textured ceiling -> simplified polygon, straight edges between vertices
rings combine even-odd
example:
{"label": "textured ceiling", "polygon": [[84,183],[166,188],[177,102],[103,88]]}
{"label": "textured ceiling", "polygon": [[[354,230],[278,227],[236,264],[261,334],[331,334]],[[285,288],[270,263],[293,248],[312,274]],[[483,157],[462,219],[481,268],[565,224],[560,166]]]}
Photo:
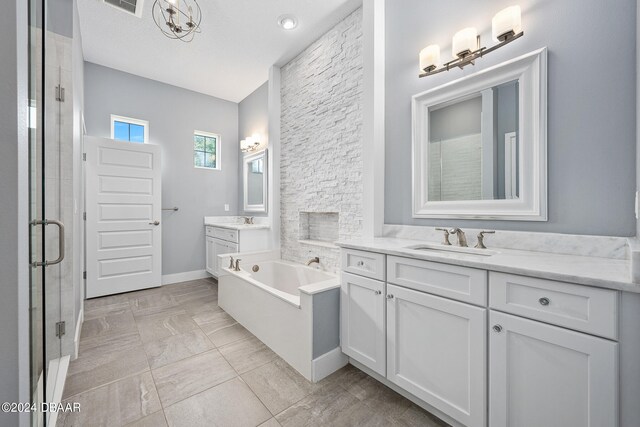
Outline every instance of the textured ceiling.
{"label": "textured ceiling", "polygon": [[[200,32],[190,44],[166,38],[155,25],[151,13],[153,0],[145,0],[141,18],[122,12],[98,0],[78,0],[78,5],[85,60],[91,62],[162,82],[236,102],[240,101],[268,79],[268,68],[274,64],[284,64],[361,4],[362,0],[199,0],[203,16]],[[286,32],[277,25],[277,17],[285,14],[294,14],[298,19],[298,28]]]}

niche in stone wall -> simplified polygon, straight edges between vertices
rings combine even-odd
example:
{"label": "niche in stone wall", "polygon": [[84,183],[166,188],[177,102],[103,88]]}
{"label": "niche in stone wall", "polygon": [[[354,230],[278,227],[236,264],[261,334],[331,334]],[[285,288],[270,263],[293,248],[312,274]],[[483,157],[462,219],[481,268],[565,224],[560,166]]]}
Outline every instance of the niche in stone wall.
{"label": "niche in stone wall", "polygon": [[335,243],[339,237],[339,213],[335,212],[309,212],[301,211],[299,214],[299,243],[335,248]]}

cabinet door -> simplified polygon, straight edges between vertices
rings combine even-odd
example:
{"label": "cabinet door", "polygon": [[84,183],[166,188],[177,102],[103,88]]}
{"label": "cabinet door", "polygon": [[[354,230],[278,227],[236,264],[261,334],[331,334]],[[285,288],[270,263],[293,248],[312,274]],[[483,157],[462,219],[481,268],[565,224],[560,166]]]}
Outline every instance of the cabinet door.
{"label": "cabinet door", "polygon": [[217,275],[215,267],[216,256],[214,242],[214,238],[206,236],[206,271],[211,274]]}
{"label": "cabinet door", "polygon": [[341,343],[342,351],[347,355],[383,376],[385,375],[385,334],[384,323],[385,319],[384,288],[384,283],[379,281],[343,272],[341,276]]}
{"label": "cabinet door", "polygon": [[486,425],[486,309],[393,285],[387,284],[387,379],[468,427]]}
{"label": "cabinet door", "polygon": [[607,340],[522,318],[497,312],[490,311],[490,426],[495,427],[517,426],[522,427],[601,427],[618,426],[618,400],[617,343]]}
{"label": "cabinet door", "polygon": [[216,277],[219,276],[219,261],[218,256],[229,252],[227,248],[228,243],[219,239],[213,238],[213,254],[214,252],[212,263],[214,273],[213,273]]}

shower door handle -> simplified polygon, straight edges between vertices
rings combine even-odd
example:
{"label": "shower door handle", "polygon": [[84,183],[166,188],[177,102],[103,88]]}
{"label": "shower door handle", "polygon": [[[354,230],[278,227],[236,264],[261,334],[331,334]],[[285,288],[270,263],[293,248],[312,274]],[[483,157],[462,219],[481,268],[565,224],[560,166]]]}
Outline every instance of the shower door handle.
{"label": "shower door handle", "polygon": [[59,235],[59,249],[58,258],[53,261],[49,261],[45,260],[42,262],[34,261],[31,265],[35,268],[41,266],[47,267],[52,265],[59,264],[64,259],[65,255],[65,231],[64,224],[57,220],[46,220],[36,220],[32,221],[31,225],[34,226],[38,225],[42,225],[46,226],[50,224],[54,224],[58,227]]}

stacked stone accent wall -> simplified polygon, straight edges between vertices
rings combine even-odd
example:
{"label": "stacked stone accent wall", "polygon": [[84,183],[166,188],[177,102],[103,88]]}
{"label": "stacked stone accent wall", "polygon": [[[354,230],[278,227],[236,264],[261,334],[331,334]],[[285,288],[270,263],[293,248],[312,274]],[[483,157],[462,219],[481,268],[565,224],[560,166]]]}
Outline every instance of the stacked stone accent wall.
{"label": "stacked stone accent wall", "polygon": [[363,76],[362,11],[361,7],[347,17],[281,69],[282,82],[281,97],[281,238],[283,259],[302,263],[316,256],[320,257],[322,269],[335,272],[339,264],[339,249],[301,242],[310,232],[305,229],[304,212],[339,213],[336,234],[339,239],[354,239],[362,236],[363,193],[362,174],[363,167],[362,110]]}

